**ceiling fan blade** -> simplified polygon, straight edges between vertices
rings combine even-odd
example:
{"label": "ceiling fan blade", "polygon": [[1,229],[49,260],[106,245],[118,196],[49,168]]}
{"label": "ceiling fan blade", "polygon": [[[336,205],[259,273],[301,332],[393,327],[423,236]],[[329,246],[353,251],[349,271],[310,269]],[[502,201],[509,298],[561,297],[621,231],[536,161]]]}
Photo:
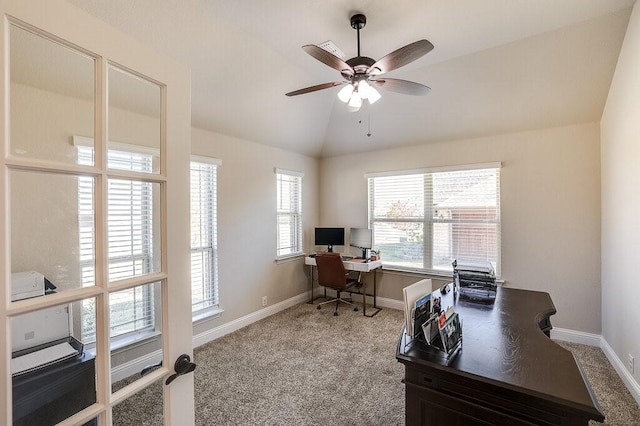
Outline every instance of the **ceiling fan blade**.
{"label": "ceiling fan blade", "polygon": [[434,47],[432,43],[427,40],[423,39],[410,44],[396,50],[388,54],[373,64],[367,71],[367,73],[373,76],[389,72],[418,59],[431,51]]}
{"label": "ceiling fan blade", "polygon": [[325,89],[330,88],[341,85],[347,83],[343,81],[335,81],[337,82],[332,82],[316,85],[290,92],[285,94],[288,96],[294,96],[298,95],[312,92]]}
{"label": "ceiling fan blade", "polygon": [[390,78],[381,78],[374,80],[368,80],[377,87],[386,90],[404,94],[417,96],[426,95],[431,90],[430,87],[417,83],[405,80]]}
{"label": "ceiling fan blade", "polygon": [[337,70],[343,74],[354,75],[354,71],[352,67],[338,57],[319,47],[315,45],[306,45],[302,47],[304,51],[316,59],[325,64]]}

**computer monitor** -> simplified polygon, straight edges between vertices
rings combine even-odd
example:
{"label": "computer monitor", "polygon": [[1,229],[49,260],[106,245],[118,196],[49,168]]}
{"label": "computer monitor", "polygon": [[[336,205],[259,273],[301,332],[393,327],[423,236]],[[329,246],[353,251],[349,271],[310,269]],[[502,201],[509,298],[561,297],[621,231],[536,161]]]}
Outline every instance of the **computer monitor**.
{"label": "computer monitor", "polygon": [[363,259],[367,258],[367,250],[372,248],[372,231],[367,228],[350,228],[350,246],[355,247],[362,249],[362,257]]}
{"label": "computer monitor", "polygon": [[315,245],[326,245],[328,248],[328,252],[333,252],[333,245],[344,245],[344,228],[318,227],[320,228],[315,228]]}

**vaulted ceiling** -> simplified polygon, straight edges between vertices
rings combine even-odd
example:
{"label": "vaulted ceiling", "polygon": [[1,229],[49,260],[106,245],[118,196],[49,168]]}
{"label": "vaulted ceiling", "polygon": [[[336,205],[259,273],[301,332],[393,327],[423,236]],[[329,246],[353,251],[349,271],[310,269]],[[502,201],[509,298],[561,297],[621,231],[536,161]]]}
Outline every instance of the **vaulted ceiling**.
{"label": "vaulted ceiling", "polygon": [[[330,156],[418,144],[597,121],[601,115],[634,0],[325,0],[68,0],[89,13],[130,34],[146,44],[189,65],[192,71],[192,126],[316,157]],[[331,41],[350,58],[357,55],[356,34],[348,20],[355,12],[366,14],[367,24],[361,32],[361,54],[376,59],[415,40],[428,39],[436,48],[429,54],[387,76],[410,80],[432,87],[429,95],[418,97],[382,91],[382,100],[353,114],[336,97],[339,87],[293,97],[284,94],[300,88],[341,79],[339,73],[306,54],[300,46]]]}

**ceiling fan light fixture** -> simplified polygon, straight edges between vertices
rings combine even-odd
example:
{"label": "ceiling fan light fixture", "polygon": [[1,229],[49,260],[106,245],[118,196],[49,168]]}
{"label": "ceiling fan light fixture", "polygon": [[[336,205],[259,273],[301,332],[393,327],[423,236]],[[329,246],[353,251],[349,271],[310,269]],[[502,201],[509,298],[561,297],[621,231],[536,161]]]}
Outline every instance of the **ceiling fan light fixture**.
{"label": "ceiling fan light fixture", "polygon": [[357,90],[359,94],[362,99],[368,99],[370,94],[370,91],[371,87],[366,80],[363,79],[358,82],[358,90]]}
{"label": "ceiling fan light fixture", "polygon": [[351,97],[348,104],[351,107],[356,108],[360,108],[362,104],[362,99],[360,95],[357,91],[354,91],[354,92]]}
{"label": "ceiling fan light fixture", "polygon": [[350,112],[358,112],[360,110],[360,106],[355,107],[348,105],[347,106],[347,110]]}
{"label": "ceiling fan light fixture", "polygon": [[372,86],[369,86],[369,93],[368,100],[371,105],[381,98],[381,94]]}
{"label": "ceiling fan light fixture", "polygon": [[342,102],[347,103],[348,103],[354,91],[354,86],[351,84],[347,84],[346,86],[341,89],[338,93],[338,97]]}

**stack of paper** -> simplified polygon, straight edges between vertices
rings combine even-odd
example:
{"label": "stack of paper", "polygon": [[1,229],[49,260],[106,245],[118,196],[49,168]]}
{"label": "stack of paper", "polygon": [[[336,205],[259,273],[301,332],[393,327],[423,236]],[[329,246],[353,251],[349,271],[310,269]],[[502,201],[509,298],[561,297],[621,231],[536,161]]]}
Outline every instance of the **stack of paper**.
{"label": "stack of paper", "polygon": [[71,358],[78,355],[78,351],[71,346],[67,341],[62,343],[15,358],[11,359],[11,369],[12,375],[15,375],[28,372],[51,364],[62,360]]}
{"label": "stack of paper", "polygon": [[413,338],[415,334],[413,317],[416,301],[426,295],[432,293],[432,283],[431,279],[423,279],[403,289],[406,331],[407,335]]}

